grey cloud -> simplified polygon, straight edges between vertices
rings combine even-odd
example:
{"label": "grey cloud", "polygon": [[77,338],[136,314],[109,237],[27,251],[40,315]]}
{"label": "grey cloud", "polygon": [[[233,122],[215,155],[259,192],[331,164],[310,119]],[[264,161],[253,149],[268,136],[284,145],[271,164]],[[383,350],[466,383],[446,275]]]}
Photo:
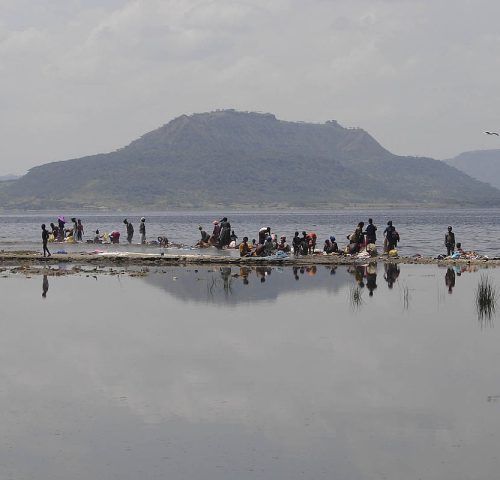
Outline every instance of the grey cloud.
{"label": "grey cloud", "polygon": [[489,93],[500,81],[496,55],[500,42],[496,24],[500,6],[489,0],[474,3],[458,0],[450,10],[449,2],[397,1],[266,1],[152,0],[89,2],[56,0],[51,2],[5,1],[0,5],[0,86],[5,96],[0,126],[6,135],[0,151],[3,173],[18,172],[44,162],[113,150],[180,114],[226,107],[274,112],[280,119],[318,121],[335,118],[345,125],[365,128],[394,153],[447,157],[464,150],[493,147],[480,133],[498,122],[496,105]]}

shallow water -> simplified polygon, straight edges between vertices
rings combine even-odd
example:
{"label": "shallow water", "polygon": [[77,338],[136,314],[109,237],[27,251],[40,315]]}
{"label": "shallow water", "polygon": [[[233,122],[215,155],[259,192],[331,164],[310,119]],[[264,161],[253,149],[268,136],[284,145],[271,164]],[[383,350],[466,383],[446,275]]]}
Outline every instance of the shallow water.
{"label": "shallow water", "polygon": [[[347,245],[346,236],[353,232],[355,224],[372,217],[378,228],[379,245],[383,239],[383,231],[388,220],[392,219],[401,237],[398,249],[402,255],[412,255],[416,253],[433,256],[446,252],[444,245],[444,235],[449,224],[453,225],[457,242],[461,242],[464,250],[473,250],[491,257],[500,255],[498,240],[500,236],[500,209],[380,209],[364,210],[347,209],[328,212],[322,211],[290,212],[171,212],[147,214],[147,238],[153,240],[160,236],[166,236],[173,242],[192,247],[199,238],[198,224],[202,225],[210,234],[212,227],[212,221],[226,215],[240,240],[246,235],[251,239],[256,238],[258,230],[263,226],[271,226],[273,231],[279,235],[286,235],[290,241],[295,231],[315,231],[318,235],[318,247],[322,248],[324,240],[334,234],[340,247]],[[21,214],[9,215],[0,215],[0,249],[8,250],[31,249],[41,249],[41,223],[55,222],[58,215],[64,214],[68,221],[74,215],[83,220],[87,238],[92,238],[96,229],[109,232],[116,229],[122,232],[122,242],[125,236],[123,219],[127,218],[135,225],[135,241],[139,239],[138,229],[140,216],[121,213],[109,215],[68,212],[55,212],[32,215]],[[115,251],[120,250],[158,252],[158,248],[121,244],[117,246],[96,246],[100,249]],[[67,251],[95,250],[95,245],[79,244],[75,245],[52,245],[54,252],[63,249]],[[195,251],[202,253],[221,254],[215,248]],[[179,253],[175,248],[171,253]],[[223,254],[236,254],[232,251]]]}
{"label": "shallow water", "polygon": [[85,275],[25,277],[8,273],[1,281],[0,386],[0,479],[87,479],[91,478],[204,479],[420,479],[495,478],[499,464],[500,416],[500,335],[496,317],[478,318],[473,295],[481,275],[488,275],[495,286],[500,286],[500,270],[470,271],[422,265],[378,266],[298,269],[167,268],[144,277]]}

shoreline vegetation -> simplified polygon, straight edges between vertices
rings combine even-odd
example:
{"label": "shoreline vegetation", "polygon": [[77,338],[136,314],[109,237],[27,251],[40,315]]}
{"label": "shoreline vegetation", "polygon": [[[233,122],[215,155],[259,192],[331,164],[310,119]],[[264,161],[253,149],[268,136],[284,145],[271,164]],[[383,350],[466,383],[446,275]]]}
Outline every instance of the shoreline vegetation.
{"label": "shoreline vegetation", "polygon": [[[174,266],[185,267],[205,266],[209,265],[216,266],[320,266],[365,265],[371,263],[411,264],[452,266],[453,265],[468,265],[487,268],[500,266],[500,259],[452,259],[448,258],[440,259],[418,256],[407,256],[389,257],[385,255],[363,258],[319,254],[296,257],[290,256],[285,259],[262,257],[250,257],[224,256],[201,254],[152,254],[130,253],[102,254],[86,253],[54,254],[50,257],[42,257],[39,252],[31,251],[17,251],[7,252],[0,252],[0,272],[4,271],[34,273],[46,273],[47,266],[51,272],[59,272],[66,274],[85,272],[89,266],[95,268],[91,271],[96,271],[100,268],[130,270],[133,274],[142,268],[144,273],[144,267],[170,267]],[[56,266],[64,266],[66,269],[52,269]]]}

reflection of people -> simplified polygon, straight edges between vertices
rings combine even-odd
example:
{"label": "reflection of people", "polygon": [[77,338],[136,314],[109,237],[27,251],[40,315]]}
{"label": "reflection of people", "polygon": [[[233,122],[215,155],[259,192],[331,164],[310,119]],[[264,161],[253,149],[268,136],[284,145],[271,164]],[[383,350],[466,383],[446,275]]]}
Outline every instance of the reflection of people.
{"label": "reflection of people", "polygon": [[42,288],[42,297],[45,299],[49,288],[49,284],[47,275],[45,274],[43,275]]}
{"label": "reflection of people", "polygon": [[354,271],[351,271],[354,275],[357,283],[359,287],[363,288],[365,286],[364,283],[364,267],[359,265],[354,267]]}
{"label": "reflection of people", "polygon": [[264,267],[258,266],[260,267],[256,267],[255,271],[258,278],[260,278],[260,282],[263,283],[266,281],[266,276],[270,275],[272,271],[273,270],[269,267]]}
{"label": "reflection of people", "polygon": [[220,267],[220,272],[223,282],[223,287],[225,292],[228,293],[231,291],[231,267]]}
{"label": "reflection of people", "polygon": [[448,288],[448,293],[451,294],[453,293],[453,289],[455,285],[455,282],[456,278],[454,269],[450,267],[448,267],[445,276],[445,283]]}
{"label": "reflection of people", "polygon": [[242,277],[244,286],[249,284],[248,276],[251,271],[252,270],[248,267],[240,267],[240,277]]}
{"label": "reflection of people", "polygon": [[306,271],[308,276],[315,276],[317,273],[317,266],[313,265],[314,266],[306,267]]}
{"label": "reflection of people", "polygon": [[366,273],[366,284],[367,288],[369,291],[369,296],[373,296],[373,292],[377,287],[376,281],[377,277],[377,263],[370,263],[367,268]]}
{"label": "reflection of people", "polygon": [[385,269],[384,278],[387,282],[390,289],[392,289],[395,282],[399,276],[400,272],[399,265],[394,263],[387,263],[383,265]]}

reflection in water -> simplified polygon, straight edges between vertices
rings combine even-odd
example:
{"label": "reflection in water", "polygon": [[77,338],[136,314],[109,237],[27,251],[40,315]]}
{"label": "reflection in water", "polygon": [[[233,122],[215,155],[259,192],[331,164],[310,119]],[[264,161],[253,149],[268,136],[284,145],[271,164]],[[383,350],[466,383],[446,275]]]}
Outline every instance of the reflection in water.
{"label": "reflection in water", "polygon": [[352,274],[354,275],[357,284],[360,288],[364,288],[364,285],[365,267],[361,265],[355,265],[357,266],[352,266],[348,267],[348,271]]}
{"label": "reflection in water", "polygon": [[49,285],[48,278],[46,274],[43,275],[42,286],[42,297],[45,298],[46,298],[49,287]]}
{"label": "reflection in water", "polygon": [[355,310],[359,309],[362,306],[363,302],[362,293],[363,291],[361,287],[365,285],[359,285],[359,284],[355,286],[353,285],[350,286],[349,295],[350,304],[352,309]]}
{"label": "reflection in water", "polygon": [[453,288],[455,287],[456,277],[454,268],[450,267],[448,267],[445,276],[445,284],[448,288],[448,293],[451,294],[453,293]]}
{"label": "reflection in water", "polygon": [[498,293],[495,286],[490,279],[488,275],[481,275],[481,278],[478,284],[475,295],[477,313],[479,322],[481,326],[493,326],[493,320],[496,310],[496,305],[498,297]]}
{"label": "reflection in water", "polygon": [[324,290],[335,293],[348,286],[352,283],[352,278],[345,267],[340,268],[327,266],[289,267],[260,265],[254,266],[228,267],[230,266],[191,269],[187,268],[175,267],[167,270],[153,271],[143,279],[148,283],[152,283],[179,298],[189,301],[232,304],[276,300],[280,294],[295,292],[303,292],[311,290]]}
{"label": "reflection in water", "polygon": [[271,275],[272,271],[272,267],[264,267],[260,266],[255,268],[255,273],[258,279],[260,279],[260,282],[263,283],[266,281],[266,276],[267,276]]}
{"label": "reflection in water", "polygon": [[[298,293],[313,290],[325,290],[334,294],[343,289],[348,289],[354,280],[356,285],[362,289],[366,288],[371,298],[377,289],[377,272],[379,267],[376,262],[367,264],[347,267],[343,266],[275,266],[263,265],[232,267],[228,266],[220,267],[199,268],[194,270],[177,267],[167,270],[153,271],[146,277],[145,281],[156,285],[179,298],[201,302],[233,304],[259,301],[276,300],[280,294]],[[399,274],[398,266],[395,274]]]}
{"label": "reflection in water", "polygon": [[[51,276],[51,301],[40,301],[39,277],[27,279],[15,274],[2,281],[0,353],[2,432],[0,455],[0,478],[27,479],[188,478],[194,480],[285,480],[298,477],[319,480],[334,478],[353,480],[424,478],[490,480],[497,469],[500,431],[498,371],[489,367],[500,363],[500,329],[480,330],[476,319],[475,292],[481,274],[457,275],[452,297],[443,281],[444,271],[434,265],[403,265],[393,290],[380,280],[375,297],[368,297],[369,285],[376,285],[376,265],[348,271],[345,266],[312,270],[260,265],[261,268],[179,267],[161,268],[146,277],[99,277],[99,283],[86,275]],[[500,269],[489,269],[490,300],[497,297]],[[411,309],[401,314],[401,292],[405,285],[412,287]],[[60,309],[83,304],[91,297],[94,316],[84,307],[71,310],[71,322],[60,315]],[[346,296],[352,288],[364,304],[354,313]],[[436,286],[446,300],[436,306]],[[213,282],[213,298],[207,297],[207,287]]]}
{"label": "reflection in water", "polygon": [[231,294],[231,268],[229,267],[221,267],[220,270],[221,277],[223,281],[223,288],[226,295]]}
{"label": "reflection in water", "polygon": [[398,278],[400,274],[400,268],[399,264],[391,263],[385,263],[384,266],[385,271],[384,275],[384,279],[385,279],[388,285],[389,289],[392,289],[394,284]]}
{"label": "reflection in water", "polygon": [[377,263],[371,263],[367,266],[366,271],[366,285],[369,291],[369,296],[373,296],[374,291],[377,287],[376,281],[377,279]]}

